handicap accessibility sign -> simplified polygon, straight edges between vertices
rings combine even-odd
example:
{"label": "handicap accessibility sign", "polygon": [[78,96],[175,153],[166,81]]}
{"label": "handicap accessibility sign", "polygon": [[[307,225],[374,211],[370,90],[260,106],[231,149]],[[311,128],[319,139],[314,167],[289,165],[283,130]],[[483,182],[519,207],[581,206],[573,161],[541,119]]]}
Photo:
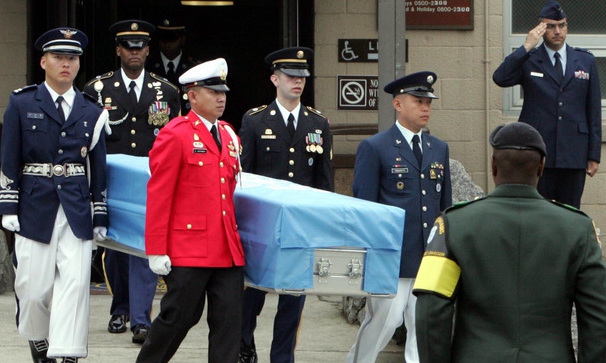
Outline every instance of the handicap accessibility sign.
{"label": "handicap accessibility sign", "polygon": [[378,62],[379,53],[378,52],[378,39],[339,39],[338,42],[339,55],[338,60],[340,62]]}

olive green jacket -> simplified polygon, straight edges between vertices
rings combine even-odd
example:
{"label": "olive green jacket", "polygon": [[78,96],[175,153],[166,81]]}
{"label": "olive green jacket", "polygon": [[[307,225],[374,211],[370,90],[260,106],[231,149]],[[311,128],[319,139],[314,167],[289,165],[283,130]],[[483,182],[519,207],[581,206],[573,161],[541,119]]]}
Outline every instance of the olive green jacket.
{"label": "olive green jacket", "polygon": [[422,363],[469,362],[520,362],[530,363],[553,362],[575,362],[571,333],[571,310],[576,305],[579,338],[578,363],[606,362],[606,270],[592,220],[580,211],[542,198],[534,187],[526,185],[501,185],[485,198],[448,209],[437,220],[418,274],[414,292],[418,298],[416,308],[416,328],[420,358]]}

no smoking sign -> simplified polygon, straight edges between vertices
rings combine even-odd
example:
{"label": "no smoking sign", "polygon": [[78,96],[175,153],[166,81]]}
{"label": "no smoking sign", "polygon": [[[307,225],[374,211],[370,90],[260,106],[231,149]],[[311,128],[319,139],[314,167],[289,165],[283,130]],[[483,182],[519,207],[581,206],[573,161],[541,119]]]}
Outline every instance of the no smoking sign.
{"label": "no smoking sign", "polygon": [[377,99],[378,97],[378,77],[374,76],[338,76],[338,101],[337,110],[378,110],[378,105]]}

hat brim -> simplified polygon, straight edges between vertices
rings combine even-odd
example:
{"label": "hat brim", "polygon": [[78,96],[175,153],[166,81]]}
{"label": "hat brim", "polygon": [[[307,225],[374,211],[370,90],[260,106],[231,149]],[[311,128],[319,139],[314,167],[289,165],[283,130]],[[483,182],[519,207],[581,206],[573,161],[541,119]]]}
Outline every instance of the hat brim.
{"label": "hat brim", "polygon": [[432,92],[421,91],[418,91],[414,90],[416,91],[411,91],[403,93],[403,94],[407,93],[418,97],[423,97],[435,99],[438,99],[437,95],[436,97]]}
{"label": "hat brim", "polygon": [[279,68],[278,70],[290,76],[297,77],[309,77],[311,74],[308,69],[303,69],[283,68]]}
{"label": "hat brim", "polygon": [[202,87],[207,88],[212,90],[225,92],[230,91],[229,87],[227,85],[223,84],[218,84],[220,85],[202,85]]}
{"label": "hat brim", "polygon": [[139,38],[120,38],[117,40],[118,44],[124,48],[129,49],[140,49],[144,48],[149,45],[148,44],[149,42],[149,38],[143,38],[137,37]]}

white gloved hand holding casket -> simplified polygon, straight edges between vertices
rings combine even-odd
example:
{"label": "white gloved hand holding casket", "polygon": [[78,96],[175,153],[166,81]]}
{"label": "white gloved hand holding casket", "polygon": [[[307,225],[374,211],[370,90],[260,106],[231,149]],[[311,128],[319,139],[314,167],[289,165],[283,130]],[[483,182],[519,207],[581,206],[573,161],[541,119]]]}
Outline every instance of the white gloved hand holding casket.
{"label": "white gloved hand holding casket", "polygon": [[155,273],[159,275],[168,275],[171,270],[171,261],[168,255],[148,255],[150,269]]}
{"label": "white gloved hand holding casket", "polygon": [[94,238],[98,241],[102,241],[106,238],[107,232],[107,228],[103,226],[95,226],[93,230]]}
{"label": "white gloved hand holding casket", "polygon": [[6,229],[13,232],[19,232],[20,230],[20,224],[17,215],[12,214],[10,215],[3,215],[2,218],[2,226]]}

